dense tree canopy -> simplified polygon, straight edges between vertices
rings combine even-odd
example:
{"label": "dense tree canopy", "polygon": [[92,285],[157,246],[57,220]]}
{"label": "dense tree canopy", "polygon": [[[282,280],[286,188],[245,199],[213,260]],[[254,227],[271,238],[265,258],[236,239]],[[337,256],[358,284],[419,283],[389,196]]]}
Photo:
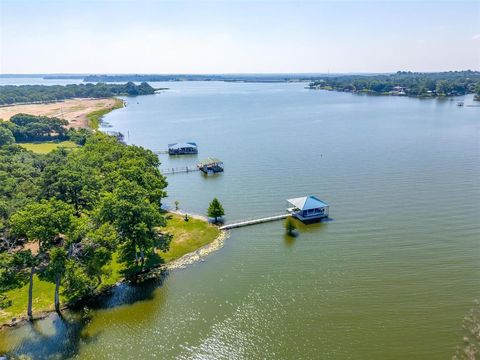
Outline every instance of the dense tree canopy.
{"label": "dense tree canopy", "polygon": [[476,71],[450,71],[452,72],[430,73],[398,72],[394,74],[386,75],[352,75],[328,76],[311,82],[309,87],[313,89],[322,89],[352,92],[361,92],[379,94],[387,94],[432,97],[435,96],[449,96],[462,95],[476,92],[480,83],[480,72]]}
{"label": "dense tree canopy", "polygon": [[0,105],[20,103],[43,102],[57,101],[74,98],[102,98],[123,95],[145,95],[152,94],[156,91],[148,83],[142,82],[139,86],[131,82],[124,84],[109,84],[101,83],[73,84],[64,86],[60,85],[46,86],[48,85],[12,85],[0,86]]}
{"label": "dense tree canopy", "polygon": [[[4,121],[0,120],[0,146],[17,142],[51,141],[54,140],[64,140],[68,139],[80,145],[84,145],[88,136],[93,132],[88,129],[67,129],[68,121],[62,119],[43,116],[37,116],[26,114],[16,114],[10,118],[10,121]],[[117,137],[123,137],[120,133]]]}
{"label": "dense tree canopy", "polygon": [[[30,279],[30,297],[29,316],[31,312],[31,297],[35,274],[55,284],[55,307],[59,309],[60,288],[68,300],[76,300],[92,292],[101,284],[105,266],[111,261],[115,252],[117,261],[124,263],[130,275],[140,272],[147,262],[159,256],[154,249],[168,250],[170,237],[161,235],[158,228],[166,224],[161,209],[161,202],[165,195],[166,182],[159,170],[159,158],[151,151],[135,146],[127,146],[113,137],[98,133],[85,132],[81,134],[85,144],[74,151],[56,150],[46,155],[34,154],[15,144],[5,143],[0,147],[0,289],[4,290],[24,285]],[[13,124],[19,126],[28,126],[28,119],[21,118]],[[29,243],[37,245],[25,247]]]}
{"label": "dense tree canopy", "polygon": [[11,130],[7,127],[0,127],[0,146],[6,145],[7,144],[11,144],[16,141]]}
{"label": "dense tree canopy", "polygon": [[43,116],[37,116],[25,114],[17,114],[12,116],[8,122],[0,121],[0,128],[10,131],[17,142],[34,141],[61,140],[65,139],[67,136],[67,129],[68,121],[62,119]]}

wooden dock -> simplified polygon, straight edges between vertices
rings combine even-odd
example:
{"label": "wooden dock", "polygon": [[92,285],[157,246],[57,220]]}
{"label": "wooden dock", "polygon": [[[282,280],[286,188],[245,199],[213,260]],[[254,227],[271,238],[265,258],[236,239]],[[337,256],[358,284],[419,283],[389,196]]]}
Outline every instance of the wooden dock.
{"label": "wooden dock", "polygon": [[276,215],[268,217],[255,219],[247,220],[242,221],[224,225],[219,228],[221,230],[226,230],[236,228],[253,225],[263,223],[280,220],[284,219],[292,215],[288,213],[284,214]]}
{"label": "wooden dock", "polygon": [[198,167],[194,166],[184,166],[186,167],[168,168],[164,169],[160,169],[161,174],[163,175],[167,175],[181,173],[187,173],[192,172],[199,171]]}

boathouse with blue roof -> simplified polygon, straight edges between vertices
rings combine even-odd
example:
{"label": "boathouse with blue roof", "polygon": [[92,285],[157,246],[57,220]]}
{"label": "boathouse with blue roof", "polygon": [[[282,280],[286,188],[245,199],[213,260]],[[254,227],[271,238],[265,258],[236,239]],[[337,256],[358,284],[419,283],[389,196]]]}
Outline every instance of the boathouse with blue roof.
{"label": "boathouse with blue roof", "polygon": [[173,143],[168,145],[168,151],[169,155],[183,155],[198,154],[198,148],[196,143],[194,142],[186,142],[182,143]]}
{"label": "boathouse with blue roof", "polygon": [[308,196],[304,197],[289,199],[287,201],[291,206],[286,210],[290,213],[296,218],[302,221],[311,221],[329,217],[329,205],[325,202],[314,196]]}

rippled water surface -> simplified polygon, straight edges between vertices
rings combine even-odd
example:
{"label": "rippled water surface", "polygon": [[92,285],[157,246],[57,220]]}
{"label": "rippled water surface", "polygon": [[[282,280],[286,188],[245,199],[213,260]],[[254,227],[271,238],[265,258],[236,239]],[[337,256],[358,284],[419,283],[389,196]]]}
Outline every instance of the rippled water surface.
{"label": "rippled water surface", "polygon": [[[160,151],[174,141],[197,141],[200,155],[173,159],[161,154],[162,169],[192,165],[205,156],[217,156],[225,162],[225,173],[210,178],[194,173],[169,175],[168,202],[179,201],[181,209],[203,214],[214,195],[223,203],[229,221],[284,212],[287,198],[314,194],[330,203],[331,222],[306,226],[299,224],[299,236],[293,239],[285,236],[281,221],[233,230],[223,248],[186,269],[172,271],[161,280],[135,288],[123,286],[92,310],[90,322],[83,320],[76,314],[67,314],[64,320],[54,317],[0,334],[0,351],[44,357],[59,356],[87,359],[151,358],[186,359],[252,359],[263,358],[314,359],[449,359],[463,340],[462,321],[480,294],[480,246],[478,218],[480,207],[480,152],[479,137],[480,107],[457,107],[455,100],[424,100],[395,97],[370,97],[341,93],[304,90],[304,84],[253,84],[206,82],[153,83],[172,88],[160,94],[126,99],[128,106],[107,115],[106,122],[126,135],[129,142]],[[466,105],[473,104],[471,97],[466,97]]]}

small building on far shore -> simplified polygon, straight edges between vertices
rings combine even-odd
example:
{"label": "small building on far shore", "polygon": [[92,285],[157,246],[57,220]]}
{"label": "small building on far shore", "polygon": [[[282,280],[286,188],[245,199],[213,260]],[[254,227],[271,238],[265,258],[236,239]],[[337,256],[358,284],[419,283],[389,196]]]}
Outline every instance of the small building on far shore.
{"label": "small building on far shore", "polygon": [[295,198],[286,200],[291,205],[287,210],[294,217],[302,221],[312,221],[319,220],[323,218],[327,218],[329,214],[329,205],[323,201],[314,196],[307,196],[305,197]]}
{"label": "small building on far shore", "polygon": [[198,154],[198,148],[196,143],[194,142],[188,142],[184,143],[173,143],[168,145],[168,151],[169,155],[183,155]]}

